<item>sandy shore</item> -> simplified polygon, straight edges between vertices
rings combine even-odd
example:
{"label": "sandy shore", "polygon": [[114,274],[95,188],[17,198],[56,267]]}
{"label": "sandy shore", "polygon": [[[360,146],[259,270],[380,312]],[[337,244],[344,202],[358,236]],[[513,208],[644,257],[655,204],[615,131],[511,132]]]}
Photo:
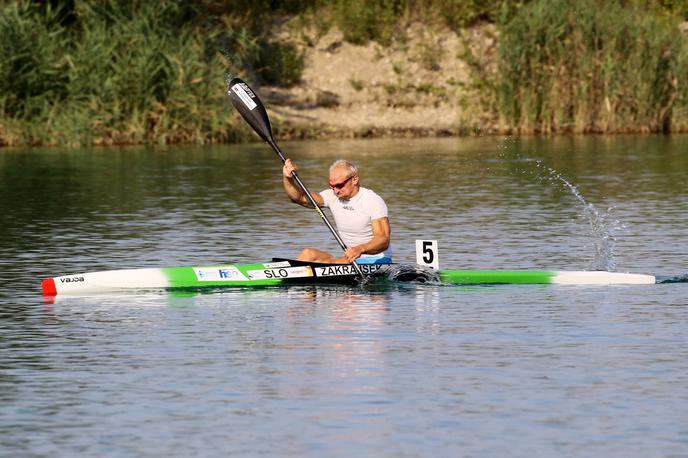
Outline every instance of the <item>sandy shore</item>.
{"label": "sandy shore", "polygon": [[[299,44],[304,52],[306,65],[301,83],[291,88],[261,87],[260,92],[265,101],[280,137],[287,138],[357,137],[454,135],[484,132],[495,129],[477,107],[472,91],[468,66],[463,57],[466,44],[483,57],[491,55],[495,47],[495,29],[489,26],[475,28],[462,38],[448,29],[432,30],[416,24],[407,30],[408,39],[387,48],[375,43],[360,46],[345,42],[338,31],[332,30],[322,37],[309,36],[306,45],[302,39]],[[295,39],[284,31],[281,39]]]}

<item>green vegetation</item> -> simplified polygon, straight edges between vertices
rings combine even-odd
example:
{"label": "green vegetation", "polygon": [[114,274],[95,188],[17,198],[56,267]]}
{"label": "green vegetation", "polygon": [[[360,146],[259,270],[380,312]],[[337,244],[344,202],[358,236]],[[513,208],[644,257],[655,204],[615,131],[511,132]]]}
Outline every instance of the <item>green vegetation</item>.
{"label": "green vegetation", "polygon": [[[667,131],[688,130],[688,54],[686,37],[677,32],[678,22],[688,20],[688,2],[673,0],[367,0],[208,0],[200,1],[162,0],[157,2],[80,0],[64,2],[0,1],[0,126],[0,145],[91,144],[206,142],[231,142],[254,137],[226,102],[224,73],[238,74],[255,84],[298,85],[305,65],[302,48],[271,35],[272,28],[286,17],[297,18],[296,25],[313,27],[321,33],[338,26],[347,41],[358,44],[374,41],[384,46],[404,40],[404,27],[415,20],[459,30],[483,21],[496,23],[499,31],[499,50],[496,56],[464,55],[475,71],[472,88],[479,97],[461,97],[461,104],[507,129],[524,132],[556,132]],[[431,31],[416,57],[425,69],[438,71],[443,52]],[[445,89],[428,84],[415,87],[416,92],[444,97]],[[338,99],[322,96],[319,104],[336,107]],[[363,80],[352,79],[348,82],[358,91],[364,90]],[[383,87],[388,94],[398,93],[401,83]],[[302,46],[313,45],[304,34]],[[393,69],[401,75],[401,63]],[[456,91],[469,90],[454,84]]]}
{"label": "green vegetation", "polygon": [[363,90],[365,86],[363,81],[359,79],[354,78],[350,78],[349,81],[350,84],[355,91],[359,92]]}
{"label": "green vegetation", "polygon": [[638,3],[609,0],[536,0],[523,7],[517,14],[499,24],[501,32],[497,72],[488,77],[483,95],[494,102],[492,108],[499,116],[501,122],[510,128],[526,133],[569,132],[613,132],[632,131],[667,132],[688,129],[688,86],[684,83],[688,71],[688,41],[679,34],[677,17],[665,14],[656,9],[652,15]]}
{"label": "green vegetation", "polygon": [[213,15],[195,3],[178,1],[144,2],[80,2],[56,8],[27,1],[7,3],[0,13],[0,36],[3,42],[13,45],[0,47],[0,144],[94,144],[205,142],[237,141],[250,135],[242,124],[232,116],[225,94],[224,71],[232,71],[262,82],[290,85],[298,81],[303,65],[303,58],[290,43],[273,43],[264,32],[259,33],[229,16]]}
{"label": "green vegetation", "polygon": [[[455,30],[472,25],[480,21],[493,21],[498,16],[503,0],[337,0],[328,3],[324,0],[310,5],[310,8],[317,8],[320,13],[330,17],[330,21],[322,21],[325,26],[336,25],[343,33],[346,40],[355,44],[364,44],[370,41],[374,41],[387,45],[400,37],[403,39],[403,25],[412,21],[421,21],[431,23],[441,22]],[[508,3],[520,4],[521,0],[512,0]]]}

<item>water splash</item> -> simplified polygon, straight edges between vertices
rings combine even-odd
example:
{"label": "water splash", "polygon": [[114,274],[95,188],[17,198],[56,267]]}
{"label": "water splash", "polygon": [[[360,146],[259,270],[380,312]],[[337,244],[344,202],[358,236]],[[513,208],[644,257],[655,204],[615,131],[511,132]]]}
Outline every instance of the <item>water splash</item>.
{"label": "water splash", "polygon": [[606,211],[601,212],[591,203],[586,200],[577,188],[566,179],[557,171],[547,166],[543,165],[540,161],[536,161],[538,168],[543,169],[548,173],[551,181],[557,181],[564,185],[572,194],[580,204],[582,208],[581,216],[588,220],[589,228],[589,234],[593,239],[594,254],[590,266],[590,270],[597,270],[614,271],[616,267],[616,263],[614,259],[614,251],[616,243],[615,233],[620,230],[625,229],[625,225],[617,219],[613,218],[612,213],[615,208],[614,206],[607,207]]}
{"label": "water splash", "polygon": [[230,89],[230,84],[231,80],[235,77],[228,71],[225,71],[224,73],[224,77],[227,89],[227,93],[229,93]]}
{"label": "water splash", "polygon": [[570,191],[582,208],[580,216],[588,222],[589,228],[588,234],[591,238],[594,251],[593,257],[589,265],[589,270],[598,270],[613,271],[617,268],[614,256],[616,241],[615,234],[627,227],[611,215],[616,207],[610,206],[603,213],[584,198],[578,189],[558,172],[550,167],[544,165],[540,159],[522,157],[517,146],[519,142],[518,138],[505,137],[498,146],[498,157],[503,160],[507,159],[527,163],[535,163],[536,171],[530,165],[522,172],[542,178],[547,178],[550,182],[563,185]]}
{"label": "water splash", "polygon": [[233,73],[232,69],[241,68],[235,64],[236,59],[234,54],[230,51],[230,47],[226,46],[222,46],[218,50],[225,60],[224,77],[227,88],[227,92],[229,92],[229,86],[231,81],[235,76]]}
{"label": "water splash", "polygon": [[383,271],[387,278],[393,281],[424,283],[440,285],[441,281],[438,272],[427,267],[416,265],[410,265],[399,264],[395,265],[391,265]]}

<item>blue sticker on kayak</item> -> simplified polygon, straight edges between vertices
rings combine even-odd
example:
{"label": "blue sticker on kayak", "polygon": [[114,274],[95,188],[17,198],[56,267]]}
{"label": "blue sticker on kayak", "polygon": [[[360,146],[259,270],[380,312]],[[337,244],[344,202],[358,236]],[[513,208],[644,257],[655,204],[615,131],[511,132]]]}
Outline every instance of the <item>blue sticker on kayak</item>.
{"label": "blue sticker on kayak", "polygon": [[221,266],[217,267],[194,267],[193,269],[198,281],[246,281],[249,279],[244,275],[234,266]]}

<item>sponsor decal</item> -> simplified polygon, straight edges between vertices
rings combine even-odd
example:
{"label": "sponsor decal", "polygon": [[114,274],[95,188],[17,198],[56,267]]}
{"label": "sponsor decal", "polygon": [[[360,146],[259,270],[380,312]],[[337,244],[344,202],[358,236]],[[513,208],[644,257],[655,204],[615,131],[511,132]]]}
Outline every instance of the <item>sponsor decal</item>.
{"label": "sponsor decal", "polygon": [[64,277],[60,278],[60,282],[63,283],[67,283],[84,282],[86,278],[77,276],[78,277]]}
{"label": "sponsor decal", "polygon": [[255,96],[249,87],[244,83],[238,83],[231,87],[232,91],[236,94],[249,109],[249,110],[253,110],[257,105],[253,99]]}
{"label": "sponsor decal", "polygon": [[[341,265],[333,265],[325,267],[315,267],[315,272],[317,277],[336,276],[357,275],[357,272],[353,265],[347,264],[343,264]],[[359,264],[361,271],[365,274],[371,274],[382,268],[383,265],[379,264]]]}
{"label": "sponsor decal", "polygon": [[218,267],[208,267],[198,268],[194,267],[193,269],[198,281],[242,281],[246,281],[249,279],[244,275],[234,266],[220,266]]}
{"label": "sponsor decal", "polygon": [[309,277],[313,277],[313,272],[311,266],[297,266],[295,267],[286,267],[269,269],[255,270],[248,271],[247,274],[251,280],[274,279],[290,278]]}
{"label": "sponsor decal", "polygon": [[282,262],[277,262],[265,263],[262,265],[266,268],[272,268],[289,267],[290,265],[289,261],[280,261]]}

